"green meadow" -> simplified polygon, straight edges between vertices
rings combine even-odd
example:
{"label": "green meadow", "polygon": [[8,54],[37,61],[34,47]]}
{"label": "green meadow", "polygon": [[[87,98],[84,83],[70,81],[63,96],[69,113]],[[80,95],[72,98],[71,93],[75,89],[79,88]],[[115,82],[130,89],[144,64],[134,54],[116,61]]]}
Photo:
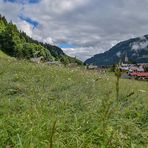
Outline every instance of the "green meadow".
{"label": "green meadow", "polygon": [[82,68],[72,68],[61,66],[52,66],[41,63],[41,64],[30,63],[30,62],[23,60],[18,60],[11,58],[0,52],[0,147],[3,148],[78,148],[147,148],[148,144],[148,82],[122,79],[119,82],[119,99],[116,98],[116,76],[112,73],[100,73],[93,71],[89,71]]}

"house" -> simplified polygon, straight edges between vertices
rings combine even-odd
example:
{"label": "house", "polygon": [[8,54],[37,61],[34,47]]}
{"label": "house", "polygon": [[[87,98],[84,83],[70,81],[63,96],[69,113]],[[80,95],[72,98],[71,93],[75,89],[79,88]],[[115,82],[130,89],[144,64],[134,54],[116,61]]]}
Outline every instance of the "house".
{"label": "house", "polygon": [[141,65],[137,66],[139,65],[136,66],[134,65],[130,67],[129,70],[131,72],[144,72],[144,68],[143,65]]}
{"label": "house", "polygon": [[144,65],[140,65],[138,69],[136,70],[139,72],[144,72]]}
{"label": "house", "polygon": [[148,79],[148,72],[134,72],[130,74],[130,75],[136,79],[144,79],[142,80],[147,79]]}
{"label": "house", "polygon": [[99,67],[95,65],[89,65],[88,64],[87,69],[94,70],[92,69],[97,69]]}
{"label": "house", "polygon": [[46,63],[46,64],[51,65],[59,65],[57,66],[61,65],[61,62],[57,61],[49,61],[47,62]]}
{"label": "house", "polygon": [[44,57],[42,56],[40,57],[30,58],[30,61],[36,63],[40,63],[42,59],[43,61]]}
{"label": "house", "polygon": [[69,62],[68,67],[74,68],[78,67],[78,64],[76,63],[70,63]]}
{"label": "house", "polygon": [[129,67],[127,66],[121,66],[120,69],[124,71],[128,71],[129,69]]}

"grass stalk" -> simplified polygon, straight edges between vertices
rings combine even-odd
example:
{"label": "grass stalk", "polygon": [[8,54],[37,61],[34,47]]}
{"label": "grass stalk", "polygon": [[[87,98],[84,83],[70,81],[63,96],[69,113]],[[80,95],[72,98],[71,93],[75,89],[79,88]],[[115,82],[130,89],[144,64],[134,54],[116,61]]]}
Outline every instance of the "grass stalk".
{"label": "grass stalk", "polygon": [[56,130],[56,120],[55,120],[52,127],[50,139],[50,144],[49,148],[53,148],[53,137]]}

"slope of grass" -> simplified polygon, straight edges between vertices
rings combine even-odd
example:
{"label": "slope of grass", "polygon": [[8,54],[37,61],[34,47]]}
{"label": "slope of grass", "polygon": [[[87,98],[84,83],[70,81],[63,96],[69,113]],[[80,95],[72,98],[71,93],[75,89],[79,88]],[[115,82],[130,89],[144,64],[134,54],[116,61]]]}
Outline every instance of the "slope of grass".
{"label": "slope of grass", "polygon": [[78,69],[73,69],[62,67],[56,67],[43,64],[34,64],[24,61],[9,60],[4,58],[0,58],[0,147],[17,147],[26,148],[30,147],[39,148],[51,147],[58,148],[86,148],[111,147],[115,148],[120,147],[131,147],[136,148],[143,147],[143,148],[147,147],[148,135],[147,126],[148,128],[148,83],[144,82],[129,80],[120,80],[119,103],[117,106],[116,97],[115,84],[116,80],[113,74],[108,73],[106,74],[99,74],[94,72]]}
{"label": "slope of grass", "polygon": [[0,58],[11,58],[7,55],[6,55],[0,48]]}

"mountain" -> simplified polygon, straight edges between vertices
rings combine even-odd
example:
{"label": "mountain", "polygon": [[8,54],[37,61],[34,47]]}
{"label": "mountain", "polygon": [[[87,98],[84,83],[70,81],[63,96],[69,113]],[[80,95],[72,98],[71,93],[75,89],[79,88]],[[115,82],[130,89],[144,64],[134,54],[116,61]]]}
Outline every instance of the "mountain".
{"label": "mountain", "polygon": [[0,48],[2,51],[10,56],[15,57],[19,59],[29,59],[34,57],[38,57],[42,56],[44,61],[53,61],[57,60],[60,61],[65,64],[72,63],[82,64],[83,63],[79,60],[75,58],[69,56],[64,53],[59,47],[55,46],[45,43],[39,42],[26,35],[26,33],[19,31],[15,25],[11,22],[7,22],[6,18],[4,16],[0,15]]}
{"label": "mountain", "polygon": [[104,65],[104,66],[116,64],[120,62],[137,63],[148,63],[148,35],[144,35],[143,37],[139,37],[130,39],[119,43],[114,46],[109,50],[103,53],[97,54],[90,58],[85,61],[86,64],[91,64],[100,66]]}

